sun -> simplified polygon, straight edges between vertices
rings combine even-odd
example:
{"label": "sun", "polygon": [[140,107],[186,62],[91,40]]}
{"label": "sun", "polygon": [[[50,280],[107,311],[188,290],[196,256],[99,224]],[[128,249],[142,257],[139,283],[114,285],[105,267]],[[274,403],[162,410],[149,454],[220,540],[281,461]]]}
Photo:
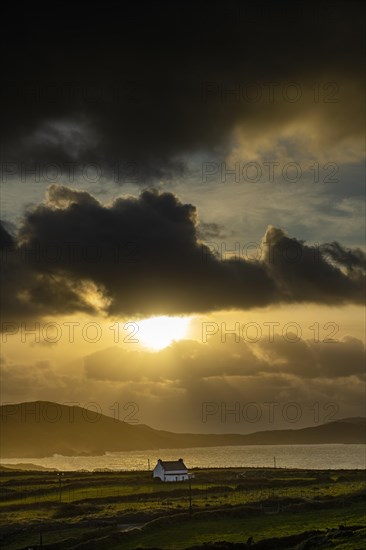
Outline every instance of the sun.
{"label": "sun", "polygon": [[174,341],[182,339],[186,336],[191,318],[189,317],[181,317],[159,316],[143,320],[138,322],[138,330],[136,336],[141,344],[146,347],[156,350],[160,350],[170,345]]}

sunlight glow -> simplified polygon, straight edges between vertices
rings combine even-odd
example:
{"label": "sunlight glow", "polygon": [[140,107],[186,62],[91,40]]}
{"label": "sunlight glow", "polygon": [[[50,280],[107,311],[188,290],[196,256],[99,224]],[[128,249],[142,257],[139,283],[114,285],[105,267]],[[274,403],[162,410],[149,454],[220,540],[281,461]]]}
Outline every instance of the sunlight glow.
{"label": "sunlight glow", "polygon": [[139,329],[136,335],[139,341],[143,346],[158,350],[162,349],[170,345],[174,341],[182,339],[186,336],[191,317],[180,317],[158,316],[137,322]]}

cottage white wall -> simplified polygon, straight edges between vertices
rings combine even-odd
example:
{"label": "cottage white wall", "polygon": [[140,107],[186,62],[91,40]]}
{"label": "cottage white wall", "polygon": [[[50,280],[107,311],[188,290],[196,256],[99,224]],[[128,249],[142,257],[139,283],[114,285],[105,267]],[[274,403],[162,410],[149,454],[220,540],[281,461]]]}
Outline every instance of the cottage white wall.
{"label": "cottage white wall", "polygon": [[153,477],[158,477],[163,480],[164,480],[164,476],[165,472],[163,467],[159,462],[155,467],[153,471]]}

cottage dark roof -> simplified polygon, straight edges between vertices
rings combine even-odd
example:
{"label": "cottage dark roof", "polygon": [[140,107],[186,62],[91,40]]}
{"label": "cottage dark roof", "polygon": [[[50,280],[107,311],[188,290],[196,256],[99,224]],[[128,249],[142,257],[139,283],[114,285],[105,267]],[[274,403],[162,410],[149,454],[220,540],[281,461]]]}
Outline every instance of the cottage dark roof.
{"label": "cottage dark roof", "polygon": [[187,469],[183,461],[183,459],[180,459],[176,461],[162,461],[160,458],[159,461],[163,467],[165,471],[186,471]]}

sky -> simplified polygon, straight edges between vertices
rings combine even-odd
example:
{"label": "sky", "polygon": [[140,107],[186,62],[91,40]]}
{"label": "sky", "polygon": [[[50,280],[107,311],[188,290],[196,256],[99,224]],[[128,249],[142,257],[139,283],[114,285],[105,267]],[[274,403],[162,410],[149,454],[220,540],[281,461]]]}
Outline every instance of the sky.
{"label": "sky", "polygon": [[306,3],[264,2],[136,2],[124,5],[119,16],[117,3],[72,9],[58,2],[36,13],[13,5],[8,15],[17,25],[5,30],[6,55],[2,74],[1,203],[1,403],[47,400],[86,406],[122,420],[178,432],[245,433],[265,429],[311,426],[334,419],[365,415],[364,366],[365,300],[365,210],[364,9],[361,2]]}

